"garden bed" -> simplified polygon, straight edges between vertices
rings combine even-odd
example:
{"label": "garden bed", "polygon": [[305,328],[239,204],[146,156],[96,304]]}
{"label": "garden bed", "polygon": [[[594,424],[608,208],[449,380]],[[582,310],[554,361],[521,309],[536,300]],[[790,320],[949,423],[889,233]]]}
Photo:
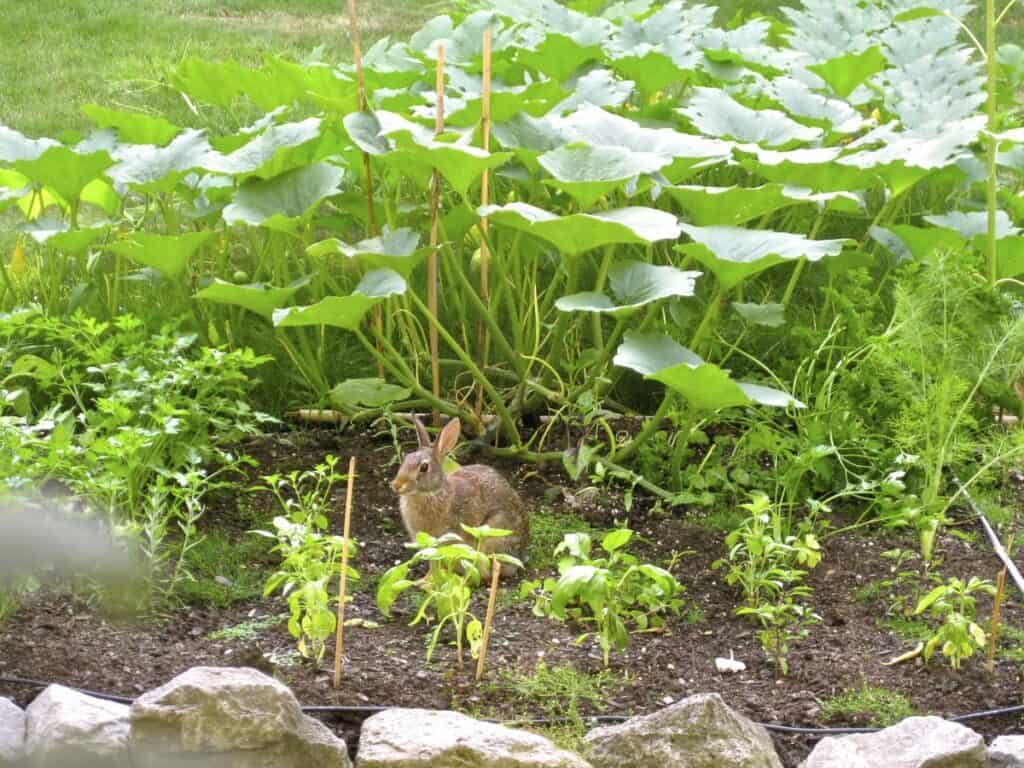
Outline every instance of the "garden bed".
{"label": "garden bed", "polygon": [[[406,555],[397,502],[386,482],[393,473],[391,444],[371,437],[322,431],[279,434],[256,440],[245,448],[259,462],[245,487],[266,473],[310,468],[329,454],[357,457],[359,474],[351,529],[361,548],[354,565],[363,575],[346,616],[380,624],[347,627],[343,685],[332,689],[329,653],[319,667],[297,658],[282,615],[288,610],[280,598],[262,599],[252,593],[275,560],[249,543],[244,551],[255,553],[246,567],[198,577],[220,576],[208,599],[155,618],[132,621],[111,618],[66,592],[43,592],[28,598],[0,630],[0,676],[28,678],[132,697],[196,665],[253,666],[275,674],[290,685],[303,705],[406,706],[460,709],[476,716],[508,719],[563,714],[564,694],[538,683],[528,697],[508,673],[527,675],[542,661],[549,669],[570,664],[584,677],[602,672],[601,652],[593,643],[575,644],[578,628],[535,616],[514,585],[502,591],[484,684],[473,682],[473,663],[459,671],[452,648],[440,647],[431,664],[425,662],[425,631],[408,625],[412,608],[401,600],[394,619],[385,620],[374,607],[375,578]],[[895,594],[905,594],[910,610],[924,583],[908,577],[893,589],[880,582],[894,578],[895,561],[881,554],[898,546],[915,551],[912,538],[851,532],[825,539],[823,562],[810,573],[811,606],[822,619],[790,653],[790,675],[778,681],[759,644],[752,622],[732,615],[740,597],[711,566],[724,552],[724,532],[705,514],[658,513],[639,495],[627,519],[641,538],[631,550],[648,561],[668,567],[686,587],[684,611],[669,620],[667,633],[634,635],[626,653],[613,653],[608,678],[594,686],[599,700],[584,698],[578,703],[581,714],[639,715],[696,692],[718,691],[730,705],[758,722],[813,726],[869,725],[878,714],[848,707],[830,717],[824,704],[838,694],[871,685],[904,695],[916,712],[947,716],[1021,703],[1022,633],[1004,630],[993,675],[985,671],[982,657],[969,658],[957,673],[938,655],[925,666],[918,661],[887,667],[881,663],[913,647],[916,623],[898,615],[880,627]],[[529,579],[553,574],[553,569],[537,570],[566,529],[585,524],[602,531],[627,518],[617,489],[582,492],[557,468],[503,466],[536,516]],[[205,514],[205,531],[244,547],[248,529],[267,525],[276,511],[269,493],[224,497]],[[966,521],[939,541],[937,571],[947,576],[995,576],[999,565],[974,523]],[[1017,717],[1003,716],[970,721],[969,726],[989,737],[1021,730]],[[810,737],[775,737],[786,765],[796,765],[813,743]],[[1020,598],[1010,587],[1002,611],[1007,627],[1024,627]],[[726,676],[715,671],[714,658],[731,654],[748,664],[745,672]],[[25,706],[37,692],[30,687],[0,682],[0,693]],[[983,596],[978,612],[986,629],[992,601]],[[908,560],[897,570],[921,572],[920,560]],[[354,724],[332,721],[352,739]],[[338,488],[338,531],[344,489]]]}

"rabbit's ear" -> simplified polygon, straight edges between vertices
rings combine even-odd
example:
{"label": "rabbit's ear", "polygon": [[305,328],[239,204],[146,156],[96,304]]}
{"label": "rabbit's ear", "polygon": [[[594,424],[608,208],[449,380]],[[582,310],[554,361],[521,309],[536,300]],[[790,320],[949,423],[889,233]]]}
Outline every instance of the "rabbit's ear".
{"label": "rabbit's ear", "polygon": [[460,435],[461,425],[459,418],[453,418],[444,428],[441,432],[435,448],[438,457],[444,457],[454,448]]}
{"label": "rabbit's ear", "polygon": [[430,447],[431,443],[429,435],[426,429],[415,413],[412,416],[418,439],[419,447],[421,448]]}

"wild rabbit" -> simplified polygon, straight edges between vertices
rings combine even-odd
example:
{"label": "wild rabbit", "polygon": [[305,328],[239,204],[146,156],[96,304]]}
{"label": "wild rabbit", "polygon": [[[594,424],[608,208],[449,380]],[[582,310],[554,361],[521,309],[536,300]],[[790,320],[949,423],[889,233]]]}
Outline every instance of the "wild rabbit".
{"label": "wild rabbit", "polygon": [[[449,422],[440,433],[436,444],[432,444],[425,428],[415,414],[413,418],[420,447],[405,457],[391,485],[400,498],[400,509],[404,524],[411,538],[421,531],[437,537],[450,532],[459,533],[469,544],[476,544],[460,525],[479,526],[485,524],[493,528],[513,530],[513,534],[507,537],[484,539],[484,551],[510,554],[525,561],[529,535],[527,513],[518,494],[498,472],[491,467],[477,464],[465,466],[446,476],[443,467],[445,457],[454,447],[460,435],[461,424],[458,417]],[[502,576],[507,577],[515,572],[515,566],[502,564]]]}

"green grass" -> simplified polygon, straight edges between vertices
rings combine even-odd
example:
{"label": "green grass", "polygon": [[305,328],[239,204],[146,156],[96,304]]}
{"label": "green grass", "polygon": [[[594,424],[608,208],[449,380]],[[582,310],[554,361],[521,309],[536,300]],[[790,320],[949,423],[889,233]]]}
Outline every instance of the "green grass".
{"label": "green grass", "polygon": [[530,539],[528,561],[527,565],[531,571],[552,570],[558,563],[553,554],[555,547],[562,541],[565,534],[571,532],[596,533],[595,529],[585,520],[575,515],[559,514],[541,510],[530,514]]}
{"label": "green grass", "polygon": [[[257,598],[261,595],[265,574],[254,564],[261,561],[267,545],[256,537],[233,541],[217,531],[212,531],[189,553],[188,568],[195,580],[184,580],[177,590],[177,596],[189,604],[210,604],[220,608],[233,603]],[[231,583],[221,583],[224,578]]]}
{"label": "green grass", "polygon": [[933,633],[926,621],[897,616],[878,620],[877,626],[889,630],[903,639],[911,641],[923,641],[928,639]]}
{"label": "green grass", "polygon": [[999,629],[997,655],[1000,659],[1020,664],[1024,662],[1024,630],[1010,625],[1002,625]]}
{"label": "green grass", "polygon": [[[0,122],[30,135],[58,135],[65,130],[87,131],[91,125],[80,110],[87,103],[159,113],[178,124],[203,125],[167,83],[166,73],[185,57],[194,56],[215,60],[230,59],[255,65],[270,53],[301,59],[322,45],[325,60],[340,61],[352,57],[343,0],[49,0],[43,4],[16,0],[0,0],[4,44],[0,48]],[[365,43],[388,34],[406,36],[447,4],[441,0],[360,0],[360,30]]]}
{"label": "green grass", "polygon": [[540,662],[529,675],[513,670],[504,670],[495,685],[508,691],[517,703],[543,713],[549,718],[565,718],[565,722],[543,726],[530,726],[526,729],[537,732],[564,748],[577,751],[586,732],[586,727],[578,709],[584,703],[599,707],[613,689],[621,684],[621,680],[608,670],[592,673],[581,671],[570,665],[549,667]]}
{"label": "green grass", "polygon": [[870,726],[887,727],[915,714],[914,709],[907,698],[894,691],[865,684],[862,688],[849,690],[825,700],[822,704],[822,715],[829,720],[858,720],[867,714]]}
{"label": "green grass", "polygon": [[206,636],[212,640],[230,640],[251,641],[260,635],[262,631],[285,622],[288,618],[288,614],[276,614],[257,618],[249,620],[211,632]]}

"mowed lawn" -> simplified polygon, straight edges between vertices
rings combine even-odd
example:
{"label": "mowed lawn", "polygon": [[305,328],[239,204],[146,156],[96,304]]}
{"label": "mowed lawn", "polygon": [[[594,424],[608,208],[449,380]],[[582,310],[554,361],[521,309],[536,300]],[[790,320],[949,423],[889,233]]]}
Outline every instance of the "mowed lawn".
{"label": "mowed lawn", "polygon": [[[168,85],[167,71],[188,56],[217,60],[230,59],[254,65],[269,53],[302,60],[319,48],[322,60],[337,61],[351,59],[346,0],[40,0],[0,0],[0,123],[30,135],[58,136],[65,130],[86,131],[90,126],[80,107],[89,103],[161,114],[177,124],[212,128],[238,126],[252,118],[252,113],[225,115],[206,110],[200,117],[190,113],[180,95]],[[357,0],[360,31],[366,45],[387,34],[405,38],[429,17],[452,10],[454,0]],[[704,0],[719,7],[718,23],[725,25],[739,13],[776,13],[780,5],[798,5],[800,0]],[[1000,42],[1020,43],[1024,2],[1011,10],[1000,32]],[[980,13],[976,8],[968,22],[979,33]]]}
{"label": "mowed lawn", "polygon": [[[90,125],[80,107],[90,103],[162,114],[178,124],[194,125],[202,121],[191,115],[181,97],[167,85],[167,71],[188,56],[217,60],[228,59],[255,65],[267,54],[279,54],[302,61],[321,45],[324,60],[336,61],[352,58],[345,0],[42,0],[0,0],[0,123],[30,135],[58,136],[63,130],[87,130]],[[451,7],[443,0],[358,0],[360,34],[369,42],[388,34],[407,36],[426,19]]]}

